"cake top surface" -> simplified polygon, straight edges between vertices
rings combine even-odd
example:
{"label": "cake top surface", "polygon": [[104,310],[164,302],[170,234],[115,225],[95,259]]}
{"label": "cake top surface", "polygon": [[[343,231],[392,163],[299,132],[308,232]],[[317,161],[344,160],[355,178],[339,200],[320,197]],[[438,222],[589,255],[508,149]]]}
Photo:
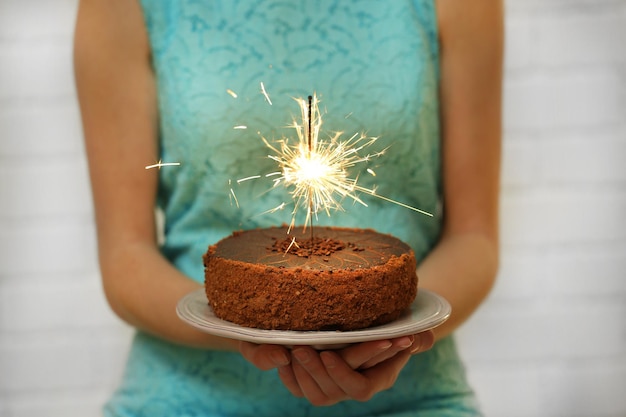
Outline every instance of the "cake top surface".
{"label": "cake top surface", "polygon": [[302,227],[294,227],[288,235],[286,226],[236,232],[213,246],[213,256],[232,260],[277,267],[310,269],[324,271],[347,269],[366,269],[374,266],[386,264],[391,257],[412,253],[411,248],[400,240],[390,235],[382,234],[370,229],[357,229],[326,227],[314,227],[312,237],[310,228],[304,231]]}

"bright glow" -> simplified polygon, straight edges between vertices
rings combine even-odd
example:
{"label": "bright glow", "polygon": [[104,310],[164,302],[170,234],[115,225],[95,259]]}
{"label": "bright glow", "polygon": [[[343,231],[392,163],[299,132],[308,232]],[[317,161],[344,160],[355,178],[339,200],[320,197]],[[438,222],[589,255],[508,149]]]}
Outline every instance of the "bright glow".
{"label": "bright glow", "polygon": [[311,185],[318,184],[323,181],[326,176],[330,174],[331,167],[329,162],[321,160],[321,158],[315,154],[308,157],[304,155],[300,155],[294,159],[293,163],[294,167],[294,171],[290,171],[287,167],[284,173],[286,181],[296,184],[300,184]]}

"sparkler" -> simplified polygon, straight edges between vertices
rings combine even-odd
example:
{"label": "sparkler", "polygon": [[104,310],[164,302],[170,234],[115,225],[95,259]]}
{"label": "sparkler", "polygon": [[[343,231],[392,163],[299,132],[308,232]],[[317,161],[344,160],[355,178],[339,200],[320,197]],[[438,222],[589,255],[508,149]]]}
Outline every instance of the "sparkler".
{"label": "sparkler", "polygon": [[[305,99],[297,99],[301,112],[301,123],[294,119],[292,126],[297,134],[297,143],[291,143],[287,137],[272,143],[262,136],[264,143],[273,153],[268,157],[277,162],[280,171],[267,174],[266,177],[273,177],[273,188],[282,186],[288,188],[294,204],[289,231],[295,224],[297,212],[301,209],[306,210],[304,228],[310,225],[312,230],[313,218],[317,218],[319,212],[325,212],[329,217],[332,211],[343,211],[342,201],[347,197],[357,203],[367,206],[358,194],[364,193],[432,217],[432,214],[422,210],[377,194],[374,188],[366,188],[358,184],[358,176],[350,177],[348,171],[359,164],[365,163],[384,154],[385,150],[362,155],[362,151],[377,141],[378,137],[368,137],[363,134],[355,134],[346,140],[342,140],[343,132],[338,132],[326,139],[320,138],[322,119],[319,109],[319,101],[315,95]],[[284,207],[286,203],[282,203],[268,212],[273,212]],[[242,182],[260,176],[253,176],[237,181]],[[374,176],[373,170],[367,169]]]}

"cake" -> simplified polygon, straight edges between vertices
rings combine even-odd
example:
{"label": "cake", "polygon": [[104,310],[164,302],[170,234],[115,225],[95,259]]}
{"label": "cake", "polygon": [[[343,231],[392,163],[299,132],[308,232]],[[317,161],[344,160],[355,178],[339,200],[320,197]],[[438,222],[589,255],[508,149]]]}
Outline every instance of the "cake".
{"label": "cake", "polygon": [[263,329],[298,330],[302,331],[325,330],[349,331],[384,324],[399,318],[413,302],[417,292],[416,258],[410,247],[395,237],[367,229],[315,227],[312,234],[311,229],[293,228],[289,233],[286,226],[239,231],[211,246],[203,257],[205,268],[205,291],[212,310],[218,318],[243,326]]}

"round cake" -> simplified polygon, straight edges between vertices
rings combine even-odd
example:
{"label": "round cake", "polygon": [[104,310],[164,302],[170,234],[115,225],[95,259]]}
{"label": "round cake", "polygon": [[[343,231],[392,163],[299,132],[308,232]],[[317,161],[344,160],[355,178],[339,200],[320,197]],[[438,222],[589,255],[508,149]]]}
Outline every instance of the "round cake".
{"label": "round cake", "polygon": [[270,228],[239,231],[211,246],[203,257],[205,268],[205,289],[209,303],[217,317],[243,326],[264,329],[297,330],[353,330],[384,324],[399,318],[414,301],[417,291],[416,259],[409,246],[393,236],[382,234],[370,229],[357,229],[322,227],[312,229],[293,228],[289,234],[286,226]]}

